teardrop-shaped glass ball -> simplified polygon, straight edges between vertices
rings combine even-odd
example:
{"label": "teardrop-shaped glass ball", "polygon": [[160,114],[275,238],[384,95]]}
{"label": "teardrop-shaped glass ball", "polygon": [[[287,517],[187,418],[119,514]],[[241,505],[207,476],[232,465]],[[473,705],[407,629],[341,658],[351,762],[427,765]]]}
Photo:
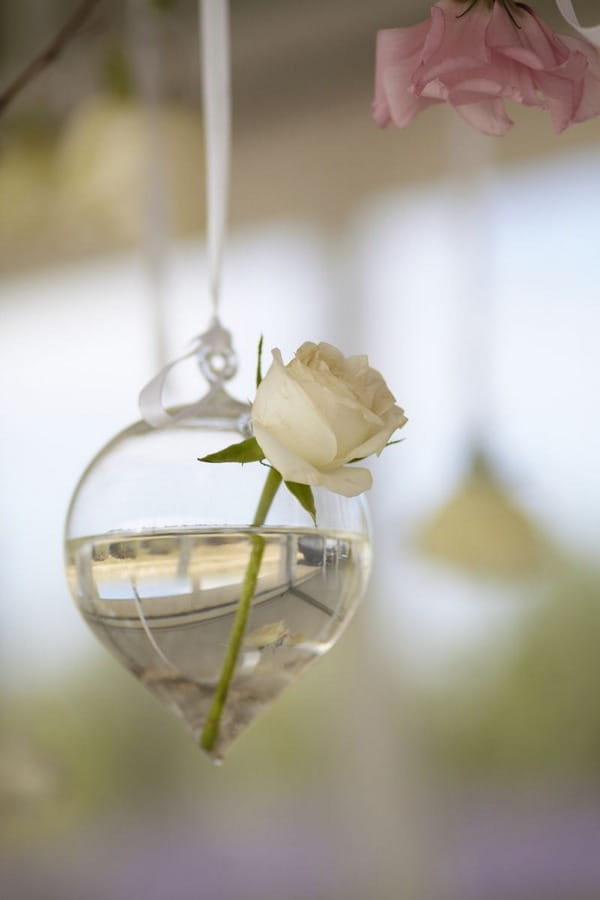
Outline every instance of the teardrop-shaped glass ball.
{"label": "teardrop-shaped glass ball", "polygon": [[218,682],[252,548],[252,536],[258,532],[265,539],[264,552],[241,649],[211,756],[220,761],[237,735],[317,658],[337,641],[365,591],[370,561],[367,507],[362,497],[350,499],[316,488],[317,527],[284,485],[280,487],[263,527],[249,527],[269,469],[260,464],[207,464],[198,459],[243,439],[246,417],[232,414],[228,417],[185,420],[157,429],[139,421],[115,437],[95,458],[80,479],[70,506],[66,528],[66,562],[70,590],[87,624],[111,653],[154,694],[182,718],[198,742]]}

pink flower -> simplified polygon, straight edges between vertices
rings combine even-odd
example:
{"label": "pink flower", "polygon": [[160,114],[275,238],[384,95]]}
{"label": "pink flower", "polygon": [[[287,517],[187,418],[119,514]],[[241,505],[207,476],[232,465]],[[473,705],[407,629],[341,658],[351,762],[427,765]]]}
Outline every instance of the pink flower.
{"label": "pink flower", "polygon": [[377,125],[384,128],[391,120],[399,129],[409,124],[417,113],[432,103],[450,103],[470,125],[486,134],[500,136],[505,134],[513,124],[504,107],[504,99],[508,98],[526,106],[535,106],[549,111],[555,131],[559,134],[570,125],[600,114],[600,56],[594,47],[581,39],[557,34],[527,5],[510,0],[476,0],[471,9],[465,0],[441,0],[432,7],[430,19],[413,27],[382,30],[377,35],[375,86],[373,117]]}

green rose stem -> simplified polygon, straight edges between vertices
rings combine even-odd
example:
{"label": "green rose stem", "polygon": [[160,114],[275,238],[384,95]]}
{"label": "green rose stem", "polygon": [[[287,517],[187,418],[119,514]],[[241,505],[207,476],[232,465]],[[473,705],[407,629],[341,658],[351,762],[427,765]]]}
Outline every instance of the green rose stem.
{"label": "green rose stem", "polygon": [[[254,595],[266,542],[262,536],[254,534],[250,537],[252,549],[242,586],[240,597],[217,687],[200,738],[200,747],[210,753],[218,740],[221,719],[243,640],[245,632],[252,599]],[[262,525],[266,518],[273,500],[282,480],[281,474],[275,469],[271,467],[262,491],[252,524],[253,528]]]}

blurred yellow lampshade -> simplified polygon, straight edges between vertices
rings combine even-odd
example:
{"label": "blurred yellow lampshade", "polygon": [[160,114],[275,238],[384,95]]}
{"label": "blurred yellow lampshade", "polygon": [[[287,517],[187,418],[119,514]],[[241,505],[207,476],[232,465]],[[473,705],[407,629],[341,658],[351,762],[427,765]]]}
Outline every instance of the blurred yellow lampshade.
{"label": "blurred yellow lampshade", "polygon": [[533,574],[538,570],[542,557],[544,539],[537,527],[509,495],[483,454],[476,451],[469,469],[456,491],[433,514],[421,529],[417,537],[417,547],[423,553],[440,561],[478,574],[493,577],[517,577]]}
{"label": "blurred yellow lampshade", "polygon": [[200,116],[184,106],[166,105],[153,110],[133,100],[123,100],[106,96],[97,96],[85,102],[74,114],[64,130],[57,152],[57,176],[64,219],[109,242],[133,244],[144,235],[146,218],[154,212],[161,218],[164,212],[155,208],[162,203],[168,229],[175,234],[189,233],[202,227],[204,214],[204,173],[203,132]]}
{"label": "blurred yellow lampshade", "polygon": [[49,226],[52,209],[51,199],[53,190],[53,145],[46,134],[26,133],[11,136],[3,141],[0,151],[0,241],[2,245],[2,258],[5,250],[9,259],[23,242],[42,233]]}

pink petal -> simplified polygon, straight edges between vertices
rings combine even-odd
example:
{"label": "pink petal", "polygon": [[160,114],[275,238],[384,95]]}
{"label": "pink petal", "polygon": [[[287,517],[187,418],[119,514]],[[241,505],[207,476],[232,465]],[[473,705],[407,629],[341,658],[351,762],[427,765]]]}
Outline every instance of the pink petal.
{"label": "pink petal", "polygon": [[574,117],[582,102],[584,90],[584,81],[587,68],[587,61],[584,55],[578,52],[571,53],[563,64],[552,69],[533,73],[534,80],[537,87],[544,95],[546,106],[550,113],[556,133],[560,133],[574,121]]}
{"label": "pink petal", "polygon": [[600,115],[600,83],[592,74],[585,75],[582,97],[580,102],[572,118],[572,123],[577,123],[585,121],[596,116]]}
{"label": "pink petal", "polygon": [[478,103],[483,99],[501,97],[503,93],[503,86],[499,81],[495,81],[485,77],[476,77],[466,78],[457,87],[450,90],[448,94],[448,102],[454,106]]}
{"label": "pink petal", "polygon": [[431,10],[431,14],[429,22],[429,27],[424,44],[422,58],[425,60],[429,60],[441,50],[446,32],[446,16],[443,10],[438,6],[434,5]]}
{"label": "pink petal", "polygon": [[594,46],[583,40],[566,35],[561,35],[562,41],[571,53],[575,52],[583,54],[586,58],[588,65],[588,71],[594,77],[600,80],[600,53]]}
{"label": "pink petal", "polygon": [[468,124],[482,133],[492,136],[504,136],[510,129],[514,123],[507,115],[502,100],[487,100],[476,103],[456,106],[456,110]]}
{"label": "pink petal", "polygon": [[417,114],[435,102],[441,102],[443,98],[435,99],[420,97],[411,90],[405,90],[405,79],[394,70],[389,70],[384,79],[385,91],[391,119],[396,127],[401,128],[409,124]]}
{"label": "pink petal", "polygon": [[495,62],[495,69],[497,76],[504,84],[503,96],[523,105],[543,108],[544,104],[539,95],[533,75],[532,70],[511,59],[493,54],[493,58]]}
{"label": "pink petal", "polygon": [[457,17],[455,4],[451,6],[449,12],[445,12],[441,2],[432,8],[431,28],[424,46],[421,65],[415,73],[413,84],[417,93],[424,93],[427,84],[436,79],[451,87],[452,73],[457,70],[479,67],[487,62],[488,54],[484,39],[486,29],[491,13],[485,4],[478,4],[463,17]]}
{"label": "pink petal", "polygon": [[550,114],[555,132],[560,133],[573,123],[576,112],[582,102],[583,88],[583,81],[578,83],[547,72],[537,72],[535,76],[535,81],[539,89],[543,94],[545,99],[545,106]]}
{"label": "pink petal", "polygon": [[[524,27],[517,28],[512,21],[505,8],[499,3],[495,3],[489,25],[486,34],[486,43],[489,49],[503,56],[514,60],[531,68],[542,69],[544,64],[539,56],[528,43]],[[524,15],[520,14],[519,23],[523,23]]]}
{"label": "pink petal", "polygon": [[376,38],[376,55],[378,64],[384,67],[396,64],[413,57],[418,57],[422,54],[425,41],[431,25],[431,21],[427,20],[412,27],[404,28],[383,29],[378,32]]}
{"label": "pink petal", "polygon": [[429,27],[427,21],[411,28],[387,29],[378,32],[376,44],[375,89],[372,107],[372,115],[377,125],[384,128],[392,118],[399,128],[408,123],[420,109],[415,107],[416,102],[411,92],[411,77],[420,60],[422,49]]}
{"label": "pink petal", "polygon": [[545,32],[540,29],[536,19],[526,10],[515,11],[518,16],[519,27],[515,26],[504,6],[495,2],[486,38],[486,42],[491,51],[532,69],[541,69],[554,66],[563,60],[566,54],[557,55]]}
{"label": "pink petal", "polygon": [[600,55],[595,47],[582,40],[569,36],[562,36],[562,40],[571,51],[585,55],[588,63],[588,67],[583,79],[583,88],[581,100],[574,114],[572,121],[576,123],[584,121],[600,114]]}
{"label": "pink petal", "polygon": [[420,96],[429,100],[436,102],[446,102],[448,98],[448,89],[439,79],[434,79],[426,84]]}
{"label": "pink petal", "polygon": [[[486,98],[507,97],[525,105],[543,107],[543,102],[539,97],[530,70],[504,57],[493,55],[489,64],[476,69],[468,69],[454,72],[452,78],[447,80],[449,86],[444,96],[452,105],[460,105],[477,102]],[[428,85],[427,96],[432,96]]]}
{"label": "pink petal", "polygon": [[521,7],[522,13],[519,18],[521,44],[530,50],[539,60],[541,67],[547,69],[552,68],[565,62],[569,55],[568,49],[562,42],[559,36],[529,7]]}
{"label": "pink petal", "polygon": [[372,117],[376,125],[381,128],[385,128],[389,123],[391,118],[390,116],[389,105],[384,95],[382,94],[376,93],[371,105],[371,109]]}

